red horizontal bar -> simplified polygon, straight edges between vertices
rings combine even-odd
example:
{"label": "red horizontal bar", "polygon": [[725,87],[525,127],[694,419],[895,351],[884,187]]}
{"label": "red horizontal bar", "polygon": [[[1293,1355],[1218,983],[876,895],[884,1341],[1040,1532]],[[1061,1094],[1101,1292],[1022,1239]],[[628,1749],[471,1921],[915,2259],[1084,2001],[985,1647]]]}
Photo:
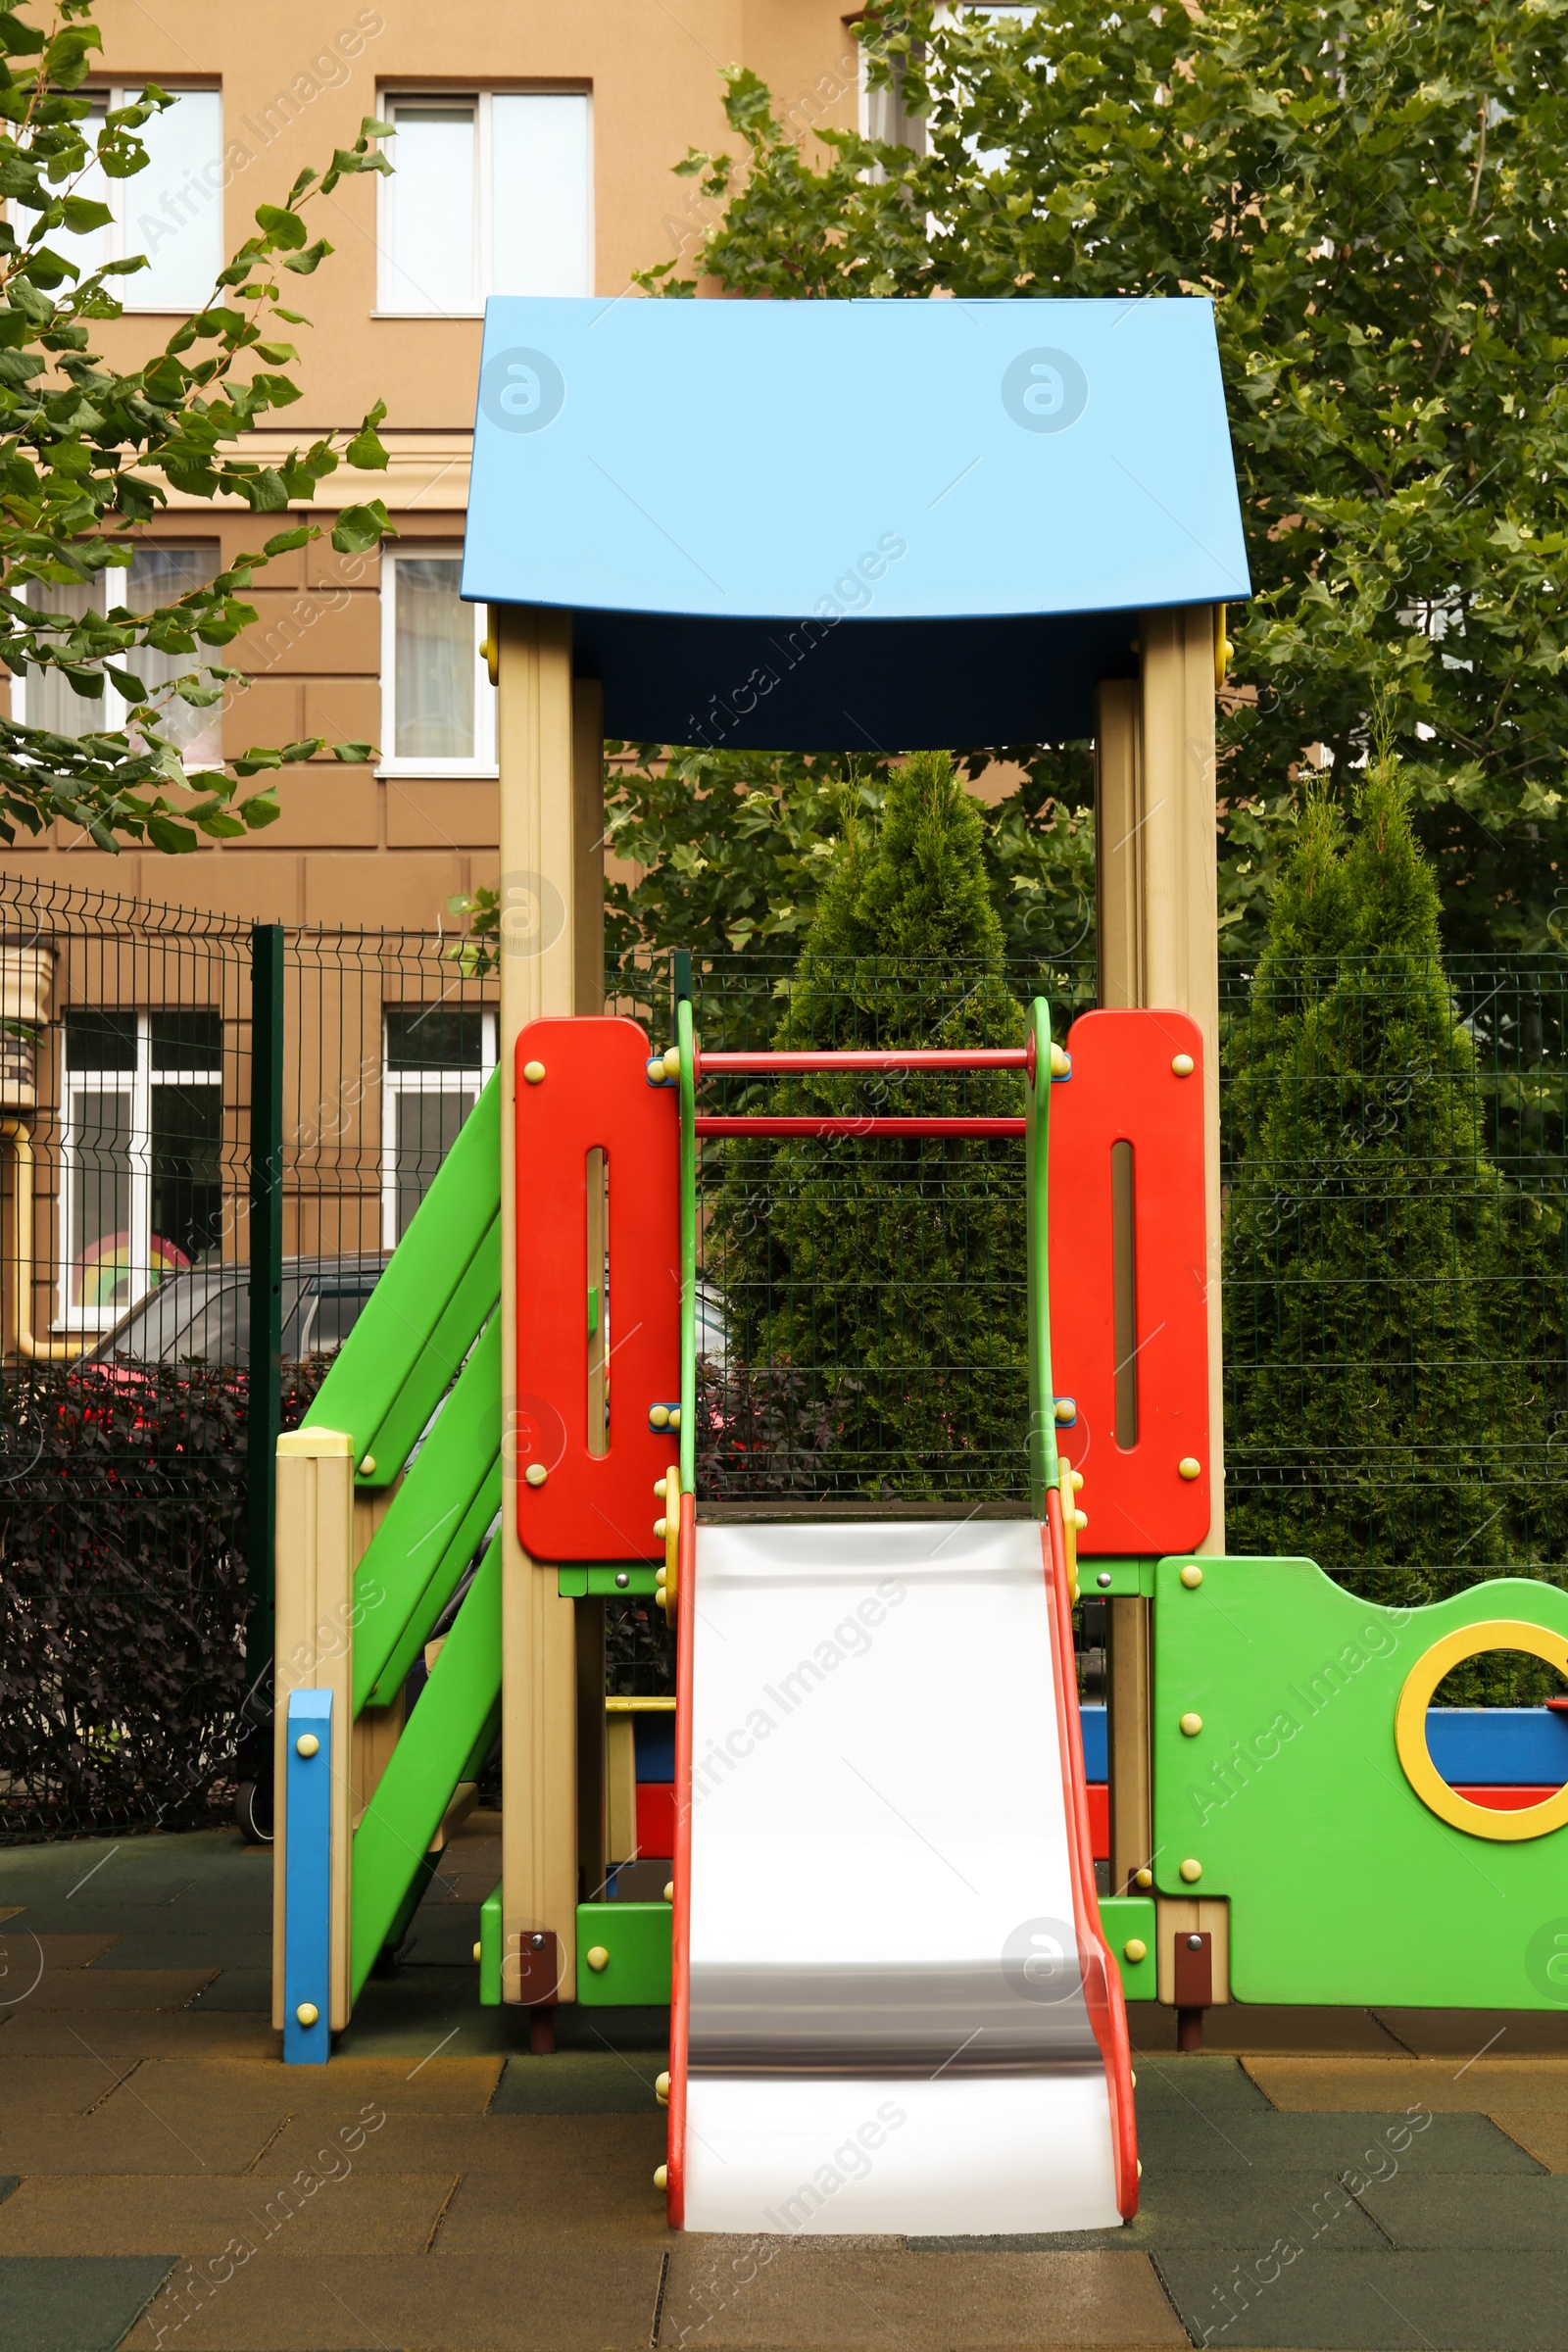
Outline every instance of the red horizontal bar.
{"label": "red horizontal bar", "polygon": [[703,1052],[699,1057],[699,1074],[782,1075],[807,1072],[904,1071],[914,1073],[1027,1069],[1032,1058],[1028,1048],[1011,1049],[931,1050],[885,1051],[875,1050],[757,1052]]}
{"label": "red horizontal bar", "polygon": [[908,1138],[935,1137],[1024,1137],[1027,1122],[1021,1117],[821,1116],[711,1116],[698,1114],[694,1124],[698,1138],[746,1137],[806,1138],[894,1136]]}

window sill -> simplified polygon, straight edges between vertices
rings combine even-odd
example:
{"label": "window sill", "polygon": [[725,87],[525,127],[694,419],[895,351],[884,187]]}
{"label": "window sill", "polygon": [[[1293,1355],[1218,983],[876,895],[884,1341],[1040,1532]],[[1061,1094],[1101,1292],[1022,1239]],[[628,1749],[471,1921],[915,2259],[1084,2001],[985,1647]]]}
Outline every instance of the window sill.
{"label": "window sill", "polygon": [[499,766],[493,763],[444,763],[412,760],[382,761],[373,771],[376,778],[389,780],[417,779],[430,781],[465,780],[499,780]]}
{"label": "window sill", "polygon": [[468,311],[419,310],[403,311],[376,309],[369,314],[370,320],[427,320],[462,322],[484,319],[483,307]]}

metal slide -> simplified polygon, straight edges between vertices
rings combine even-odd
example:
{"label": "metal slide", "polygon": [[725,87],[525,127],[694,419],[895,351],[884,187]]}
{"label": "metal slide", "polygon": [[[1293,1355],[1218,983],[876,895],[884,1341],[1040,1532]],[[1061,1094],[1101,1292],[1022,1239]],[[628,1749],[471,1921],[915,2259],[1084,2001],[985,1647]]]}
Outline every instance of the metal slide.
{"label": "metal slide", "polygon": [[[1075,1582],[1057,1487],[1046,1292],[1046,1106],[1054,1058],[1044,1004],[1035,1005],[1027,1063],[1032,1482],[1038,1517],[903,1522],[699,1524],[685,1444],[678,1607],[677,1822],[668,2189],[670,2223],[686,2230],[779,2233],[1024,2234],[1114,2226],[1137,2210],[1137,2166],[1129,2048],[1120,1982],[1102,1936],[1091,1855],[1071,1628]],[[690,1016],[681,1018],[684,1169],[707,1123],[694,1118]],[[709,1070],[752,1057],[702,1055]]]}

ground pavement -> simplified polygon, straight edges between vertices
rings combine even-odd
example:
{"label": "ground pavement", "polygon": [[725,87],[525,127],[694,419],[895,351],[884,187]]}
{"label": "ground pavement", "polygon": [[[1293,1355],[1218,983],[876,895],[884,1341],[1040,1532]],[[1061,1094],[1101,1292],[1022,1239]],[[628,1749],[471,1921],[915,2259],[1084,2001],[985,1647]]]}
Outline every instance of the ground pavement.
{"label": "ground pavement", "polygon": [[476,2007],[477,1905],[499,1877],[499,1820],[476,1814],[446,1856],[394,1975],[373,1982],[328,2068],[284,2070],[268,2020],[270,1857],[223,1832],[8,1850],[0,1868],[0,2352],[631,2352],[685,2345],[693,2352],[981,2352],[981,2347],[1280,2347],[1292,2352],[1568,2352],[1568,2016],[1243,2010],[1212,2012],[1203,2055],[1176,2055],[1169,2013],[1134,2009],[1143,2206],[1130,2229],[1042,2241],[670,2237],[653,2181],[665,2125],[654,2094],[661,2013],[579,2011],[554,2059],[519,2052],[514,2018]]}

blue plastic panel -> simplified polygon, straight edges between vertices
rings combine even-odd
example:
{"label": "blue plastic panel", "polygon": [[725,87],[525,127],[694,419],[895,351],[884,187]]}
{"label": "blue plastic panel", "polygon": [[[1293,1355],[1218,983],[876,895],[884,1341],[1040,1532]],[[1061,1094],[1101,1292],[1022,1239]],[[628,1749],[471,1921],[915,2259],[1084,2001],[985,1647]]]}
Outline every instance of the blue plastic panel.
{"label": "blue plastic panel", "polygon": [[672,1783],[674,1778],[674,1738],[675,1716],[671,1709],[654,1712],[638,1712],[634,1717],[634,1742],[636,1779],[640,1782]]}
{"label": "blue plastic panel", "polygon": [[[325,2064],[330,2045],[330,1867],[332,1774],[331,1741],[333,1694],[326,1690],[297,1690],[289,1695],[287,1718],[285,1850],[284,2012],[284,2064]],[[301,2025],[297,2010],[307,2002],[318,2012],[315,2024]],[[316,1739],[316,1753],[306,1757],[298,1751],[301,1737]]]}
{"label": "blue plastic panel", "polygon": [[1085,1704],[1080,1707],[1086,1781],[1090,1783],[1105,1783],[1108,1778],[1107,1713],[1104,1704]]}
{"label": "blue plastic panel", "polygon": [[1427,1720],[1428,1747],[1437,1770],[1449,1784],[1487,1786],[1560,1786],[1568,1781],[1568,1713],[1543,1708],[1429,1709]]}
{"label": "blue plastic panel", "polygon": [[602,679],[609,734],[741,748],[915,747],[1087,731],[1097,676],[1133,673],[1131,617],[1144,608],[1224,602],[1250,592],[1211,306],[1206,300],[1101,301],[633,302],[503,297],[487,304],[463,590],[471,599],[571,610],[578,669]]}

